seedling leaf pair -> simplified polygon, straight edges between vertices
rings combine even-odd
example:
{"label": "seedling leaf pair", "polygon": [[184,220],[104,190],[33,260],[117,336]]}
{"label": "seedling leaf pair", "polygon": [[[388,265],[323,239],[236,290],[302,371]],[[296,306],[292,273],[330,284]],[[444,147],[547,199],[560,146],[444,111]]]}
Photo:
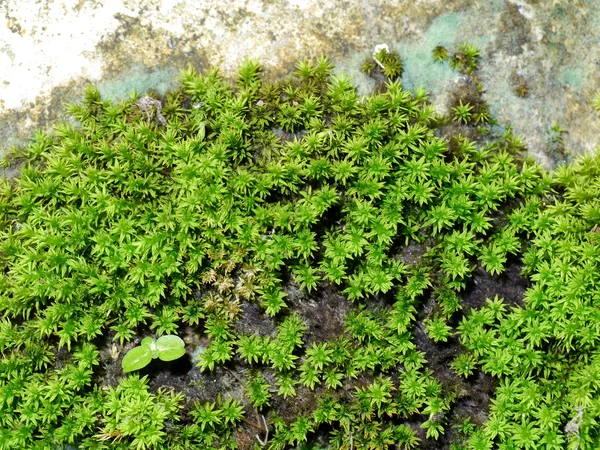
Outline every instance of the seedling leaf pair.
{"label": "seedling leaf pair", "polygon": [[152,359],[158,358],[164,361],[171,361],[179,358],[185,354],[185,345],[183,340],[177,336],[173,335],[160,336],[156,342],[152,337],[147,337],[142,340],[141,345],[130,350],[124,357],[122,361],[122,366],[125,373],[129,372],[139,370],[149,364]]}

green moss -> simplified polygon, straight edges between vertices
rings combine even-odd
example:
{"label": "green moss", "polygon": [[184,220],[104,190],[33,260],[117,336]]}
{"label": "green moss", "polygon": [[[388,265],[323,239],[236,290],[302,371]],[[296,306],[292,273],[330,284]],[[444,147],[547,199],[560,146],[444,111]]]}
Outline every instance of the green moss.
{"label": "green moss", "polygon": [[[299,62],[292,78],[265,83],[259,63],[248,60],[230,85],[212,71],[202,75],[191,69],[182,72],[178,86],[165,94],[161,104],[162,119],[142,108],[157,101],[132,98],[115,104],[90,86],[83,101],[68,108],[78,125],[63,124],[48,133],[38,132],[23,152],[22,177],[0,183],[0,449],[65,447],[125,449],[250,448],[259,444],[275,449],[321,444],[332,449],[371,449],[464,446],[471,448],[535,448],[538,442],[592,448],[599,447],[600,299],[600,156],[588,156],[549,174],[523,154],[523,143],[509,131],[495,136],[463,101],[457,104],[455,125],[435,116],[424,89],[409,92],[396,80],[389,80],[381,91],[360,99],[349,77],[333,74],[328,59]],[[169,368],[143,368],[142,376],[120,373],[120,358],[146,335],[181,334],[194,361]],[[481,379],[488,379],[490,403],[477,390]],[[462,46],[468,70],[474,49]],[[513,292],[521,271],[525,289]],[[465,413],[465,403],[481,401]],[[483,127],[487,139],[476,137]]]}
{"label": "green moss", "polygon": [[433,49],[432,54],[433,60],[437,62],[442,62],[447,60],[448,58],[448,52],[446,48],[444,46],[438,45]]}

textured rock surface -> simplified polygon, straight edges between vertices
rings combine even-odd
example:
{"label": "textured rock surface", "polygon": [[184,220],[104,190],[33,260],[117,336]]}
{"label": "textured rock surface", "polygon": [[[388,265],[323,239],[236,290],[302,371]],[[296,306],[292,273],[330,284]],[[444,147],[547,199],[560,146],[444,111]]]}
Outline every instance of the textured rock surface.
{"label": "textured rock surface", "polygon": [[[191,64],[200,68],[215,64],[227,76],[247,57],[260,59],[270,77],[288,73],[298,58],[329,54],[338,68],[352,75],[365,93],[372,85],[359,71],[360,64],[376,44],[385,42],[401,53],[406,69],[402,80],[408,88],[424,84],[441,112],[447,107],[447,93],[458,85],[460,77],[445,64],[433,63],[430,51],[438,44],[447,46],[451,53],[463,40],[478,45],[482,51],[481,78],[487,88],[485,96],[500,123],[524,135],[530,151],[547,166],[568,158],[551,127],[555,124],[568,131],[561,136],[567,152],[579,153],[596,149],[600,114],[592,109],[589,101],[600,84],[597,69],[600,59],[597,30],[600,23],[600,4],[591,0],[545,2],[537,0],[492,1],[458,0],[451,1],[427,0],[412,1],[294,0],[273,2],[249,0],[187,2],[175,0],[124,0],[105,2],[93,0],[5,0],[0,3],[0,84],[0,154],[15,144],[22,144],[36,127],[48,127],[60,120],[63,103],[81,97],[85,83],[96,83],[105,97],[122,98],[131,90],[164,92],[175,83],[179,69]],[[516,90],[525,89],[529,94],[521,99]]]}

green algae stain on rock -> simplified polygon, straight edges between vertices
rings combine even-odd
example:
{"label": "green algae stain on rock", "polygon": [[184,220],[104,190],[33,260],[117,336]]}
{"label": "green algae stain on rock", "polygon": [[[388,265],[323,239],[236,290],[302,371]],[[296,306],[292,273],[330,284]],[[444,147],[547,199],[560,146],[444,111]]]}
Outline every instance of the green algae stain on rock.
{"label": "green algae stain on rock", "polygon": [[449,13],[437,17],[433,20],[425,33],[425,40],[430,44],[447,46],[455,44],[458,40],[459,32],[466,23],[466,17],[465,13]]}
{"label": "green algae stain on rock", "polygon": [[436,46],[441,45],[451,50],[457,43],[459,33],[465,22],[465,13],[450,13],[434,18],[422,37],[401,42],[397,46],[397,50],[401,55],[406,67],[402,79],[403,85],[409,89],[415,89],[421,85],[438,93],[443,91],[459,77],[456,72],[450,69],[449,64],[435,62],[432,57],[432,51]]}
{"label": "green algae stain on rock", "polygon": [[584,84],[585,80],[585,72],[583,67],[579,66],[566,66],[559,71],[558,77],[558,81],[564,85],[577,90],[582,88]]}
{"label": "green algae stain on rock", "polygon": [[102,98],[117,101],[127,99],[132,92],[143,93],[154,91],[161,95],[165,95],[167,91],[175,88],[177,84],[177,80],[179,71],[174,68],[158,68],[152,69],[140,64],[135,64],[127,70],[116,76],[105,79],[96,85],[99,90]]}
{"label": "green algae stain on rock", "polygon": [[430,91],[432,101],[441,112],[447,112],[451,94],[461,82],[463,76],[455,70],[451,69],[447,61],[441,62],[435,62],[432,53],[434,48],[440,45],[446,48],[451,55],[465,40],[480,45],[486,41],[473,35],[469,27],[469,12],[455,12],[445,14],[435,17],[422,35],[416,38],[402,41],[394,47],[401,54],[406,67],[402,79],[403,85],[410,90],[414,90],[421,86]]}
{"label": "green algae stain on rock", "polygon": [[[417,28],[418,31],[398,37],[396,33],[391,34],[394,38],[389,40],[382,36],[377,40],[373,40],[371,47],[336,60],[335,64],[337,69],[352,76],[353,80],[356,84],[360,95],[365,95],[373,91],[376,85],[375,81],[360,71],[361,64],[367,59],[371,57],[376,44],[387,43],[392,51],[397,52],[401,57],[404,68],[403,74],[401,79],[403,86],[410,90],[416,90],[420,85],[431,91],[434,96],[438,96],[459,79],[460,75],[451,69],[447,63],[436,63],[432,58],[432,50],[438,45],[443,45],[451,49],[461,43],[459,37],[466,22],[466,14],[462,12],[448,12],[437,16],[433,15],[431,10],[424,9],[419,20],[421,27]],[[401,15],[396,18],[401,21]]]}

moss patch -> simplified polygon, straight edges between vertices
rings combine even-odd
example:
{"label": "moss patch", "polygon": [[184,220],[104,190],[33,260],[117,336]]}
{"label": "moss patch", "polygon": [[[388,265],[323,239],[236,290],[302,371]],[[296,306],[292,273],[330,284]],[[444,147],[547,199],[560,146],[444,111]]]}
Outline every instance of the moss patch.
{"label": "moss patch", "polygon": [[[437,116],[424,89],[407,91],[398,80],[390,80],[374,94],[360,98],[349,77],[335,74],[328,58],[299,62],[292,76],[276,81],[265,79],[257,61],[247,61],[228,83],[214,69],[202,74],[191,68],[182,73],[178,86],[157,99],[106,100],[97,88],[87,87],[84,101],[67,107],[74,121],[37,134],[19,156],[24,161],[19,178],[0,181],[0,444],[9,450],[74,445],[80,448],[141,449],[246,449],[260,445],[280,449],[317,445],[332,449],[449,448],[533,447],[540,438],[592,448],[600,446],[598,382],[600,334],[598,307],[600,279],[600,156],[587,157],[549,173],[525,156],[522,141],[509,130],[499,134],[485,121],[470,118],[486,104],[480,99],[476,65],[461,66],[474,88],[458,99],[453,116]],[[185,341],[186,357],[167,363],[155,360],[134,374],[122,373],[122,357],[145,337],[178,334]],[[141,107],[160,103],[163,120]]]}

